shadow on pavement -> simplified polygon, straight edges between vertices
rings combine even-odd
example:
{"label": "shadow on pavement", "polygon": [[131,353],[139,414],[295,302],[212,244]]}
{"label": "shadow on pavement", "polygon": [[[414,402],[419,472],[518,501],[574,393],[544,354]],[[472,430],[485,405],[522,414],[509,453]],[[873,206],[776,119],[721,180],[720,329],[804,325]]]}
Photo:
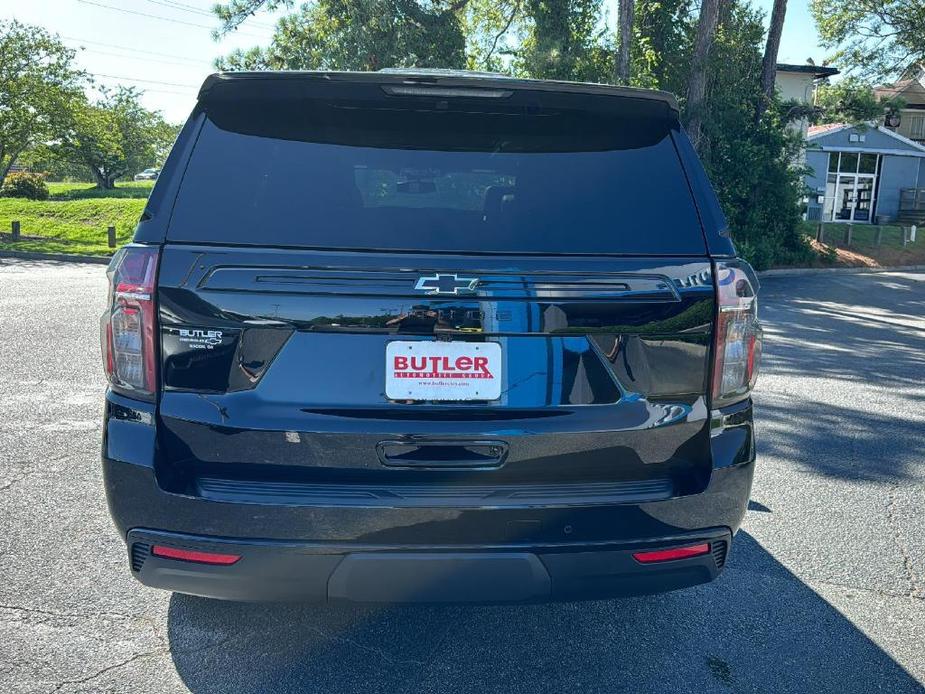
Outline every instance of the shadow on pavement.
{"label": "shadow on pavement", "polygon": [[714,584],[663,595],[614,601],[508,607],[370,607],[224,603],[174,594],[170,601],[168,628],[172,656],[181,679],[194,692],[536,692],[837,692],[888,691],[893,694],[924,691],[906,671],[841,614],[761,548],[747,533],[739,532],[727,571]]}
{"label": "shadow on pavement", "polygon": [[755,394],[759,459],[768,455],[783,458],[827,476],[870,482],[896,483],[921,476],[921,451],[925,446],[925,429],[920,418],[925,397],[923,381],[925,362],[925,275],[884,274],[831,277],[775,277],[762,281],[766,335],[762,370],[765,374]]}
{"label": "shadow on pavement", "polygon": [[763,368],[778,375],[809,376],[847,382],[870,383],[899,390],[920,387],[925,369],[925,325],[921,322],[925,313],[925,280],[889,275],[865,277],[864,283],[855,288],[851,274],[825,284],[826,301],[820,301],[818,278],[774,278],[763,282],[761,298],[766,309],[763,315],[766,330]]}
{"label": "shadow on pavement", "polygon": [[860,481],[894,483],[921,477],[923,463],[921,451],[925,449],[925,430],[920,415],[922,404],[917,404],[915,412],[878,411],[874,403],[858,403],[856,407],[845,407],[807,398],[795,402],[793,398],[776,396],[772,393],[761,393],[756,400],[756,414],[759,430],[757,441],[759,461],[769,455],[782,458],[826,476]]}

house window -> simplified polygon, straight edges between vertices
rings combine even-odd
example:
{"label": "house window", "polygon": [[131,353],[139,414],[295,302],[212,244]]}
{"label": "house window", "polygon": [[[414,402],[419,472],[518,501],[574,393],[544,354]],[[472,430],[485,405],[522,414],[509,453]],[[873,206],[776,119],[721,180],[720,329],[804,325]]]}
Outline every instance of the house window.
{"label": "house window", "polygon": [[871,174],[875,174],[877,170],[878,155],[869,153],[863,153],[860,155],[859,162],[858,173]]}
{"label": "house window", "polygon": [[877,184],[877,173],[880,155],[873,153],[841,152],[830,152],[829,157],[826,191],[823,204],[823,219],[829,221],[864,222],[873,222]]}
{"label": "house window", "polygon": [[858,153],[852,152],[842,152],[840,164],[838,170],[841,173],[857,173],[859,158]]}
{"label": "house window", "polygon": [[912,115],[907,113],[903,115],[903,120],[906,127],[904,129],[910,139],[919,140],[925,140],[925,115],[916,114]]}

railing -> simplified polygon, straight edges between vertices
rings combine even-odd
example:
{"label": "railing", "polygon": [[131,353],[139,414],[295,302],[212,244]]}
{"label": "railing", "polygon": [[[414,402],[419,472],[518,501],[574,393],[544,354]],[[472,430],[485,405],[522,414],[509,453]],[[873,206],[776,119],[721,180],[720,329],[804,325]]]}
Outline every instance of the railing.
{"label": "railing", "polygon": [[908,188],[900,190],[900,211],[925,211],[925,188]]}

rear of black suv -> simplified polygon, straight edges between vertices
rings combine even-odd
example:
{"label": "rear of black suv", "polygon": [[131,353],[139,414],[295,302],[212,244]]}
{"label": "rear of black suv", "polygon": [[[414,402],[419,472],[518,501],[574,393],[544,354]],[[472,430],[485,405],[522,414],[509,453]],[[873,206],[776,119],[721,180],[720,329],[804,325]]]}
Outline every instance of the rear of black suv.
{"label": "rear of black suv", "polygon": [[155,187],[134,239],[110,264],[110,302],[101,325],[108,378],[103,453],[107,498],[136,577],[147,585],[198,595],[239,600],[297,600],[517,602],[614,596],[674,589],[709,581],[719,575],[748,501],[754,462],[751,398],[761,345],[753,272],[735,257],[714,194],[682,129],[674,99],[664,93],[591,85],[428,73],[238,73],[209,77]]}

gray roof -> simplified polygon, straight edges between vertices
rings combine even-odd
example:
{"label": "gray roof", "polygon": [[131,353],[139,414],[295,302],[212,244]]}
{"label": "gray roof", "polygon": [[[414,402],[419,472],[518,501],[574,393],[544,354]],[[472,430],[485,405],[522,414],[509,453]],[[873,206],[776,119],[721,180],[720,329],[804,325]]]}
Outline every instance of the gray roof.
{"label": "gray roof", "polygon": [[799,65],[778,63],[775,68],[779,72],[801,73],[810,74],[818,78],[833,76],[839,74],[839,69],[826,66],[819,66],[808,64]]}

